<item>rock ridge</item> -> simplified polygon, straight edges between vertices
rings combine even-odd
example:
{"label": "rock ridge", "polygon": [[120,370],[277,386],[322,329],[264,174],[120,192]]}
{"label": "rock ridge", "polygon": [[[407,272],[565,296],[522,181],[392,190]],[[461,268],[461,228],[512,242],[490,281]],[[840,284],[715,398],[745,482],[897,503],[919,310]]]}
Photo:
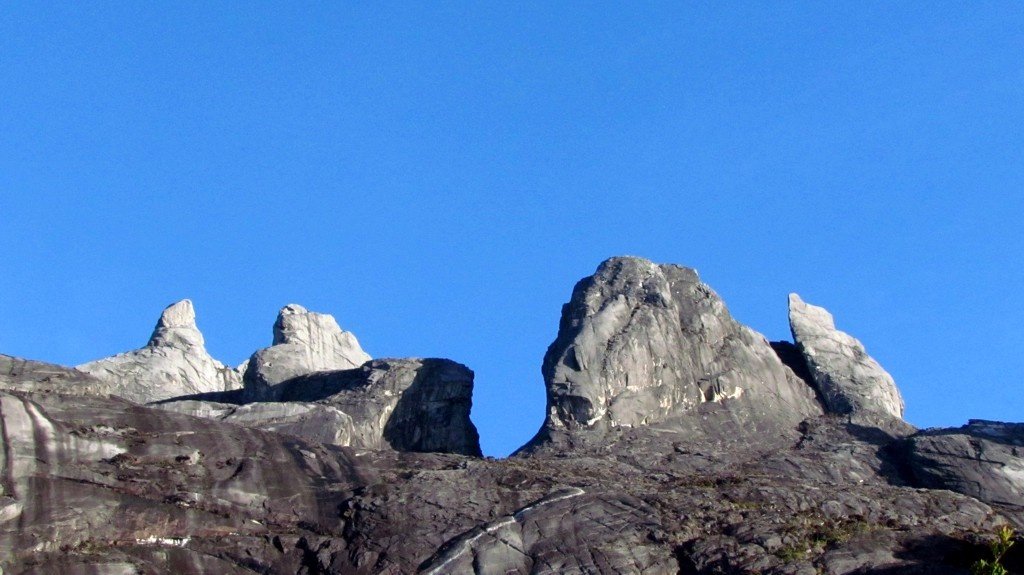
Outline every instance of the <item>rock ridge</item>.
{"label": "rock ridge", "polygon": [[[482,458],[470,415],[474,372],[446,358],[376,359],[338,369],[314,367],[321,358],[338,358],[334,327],[297,305],[282,308],[271,349],[294,345],[293,374],[259,389],[223,388],[142,405],[109,395],[129,385],[160,386],[167,365],[202,357],[206,349],[190,301],[166,309],[146,346],[99,377],[75,369],[0,355],[0,573],[188,573],[261,574],[536,573],[766,575],[968,574],[973,561],[987,557],[993,531],[1004,524],[1024,530],[1024,424],[973,420],[961,428],[917,430],[899,418],[903,407],[894,383],[820,307],[789,305],[796,343],[768,341],[732,318],[721,299],[691,269],[634,258],[611,258],[576,285],[541,367],[548,396],[548,418],[529,448],[508,459]],[[1009,572],[1024,572],[1024,540],[1003,559]]]}

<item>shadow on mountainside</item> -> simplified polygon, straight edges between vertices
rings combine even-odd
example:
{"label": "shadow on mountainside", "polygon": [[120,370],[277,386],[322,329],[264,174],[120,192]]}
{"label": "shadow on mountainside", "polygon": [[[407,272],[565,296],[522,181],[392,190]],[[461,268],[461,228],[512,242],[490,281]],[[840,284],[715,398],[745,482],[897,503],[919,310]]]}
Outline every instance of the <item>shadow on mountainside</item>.
{"label": "shadow on mountainside", "polygon": [[[907,541],[903,551],[896,554],[894,558],[911,563],[895,566],[863,569],[854,572],[855,575],[942,575],[969,574],[972,565],[982,559],[991,560],[991,553],[988,546],[989,540],[983,535],[970,533],[961,538],[939,534],[934,534]],[[1001,563],[1011,575],[1024,573],[1024,543],[1018,537],[1016,543],[1003,558]]]}
{"label": "shadow on mountainside", "polygon": [[396,450],[424,452],[447,451],[481,457],[482,453],[479,447],[479,435],[469,416],[471,405],[471,381],[468,389],[458,389],[459,381],[446,379],[444,364],[424,363],[417,371],[411,383],[401,394],[383,429],[383,438]]}

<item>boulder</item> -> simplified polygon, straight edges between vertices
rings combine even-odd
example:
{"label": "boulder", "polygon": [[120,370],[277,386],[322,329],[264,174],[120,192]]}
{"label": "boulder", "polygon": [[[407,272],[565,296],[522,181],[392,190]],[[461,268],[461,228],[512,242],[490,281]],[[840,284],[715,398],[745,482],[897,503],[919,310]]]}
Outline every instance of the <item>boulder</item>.
{"label": "boulder", "polygon": [[370,356],[363,351],[354,335],[342,329],[331,315],[311,312],[296,304],[289,304],[280,310],[273,331],[273,344],[254,353],[242,368],[245,393],[250,400],[273,400],[273,386],[294,377],[321,371],[333,371],[355,368],[370,360]]}
{"label": "boulder", "polygon": [[861,342],[849,335],[836,329],[832,315],[823,308],[805,303],[796,293],[789,295],[789,320],[795,343],[801,352],[805,361],[813,383],[819,391],[827,409],[831,413],[868,417],[879,414],[901,418],[904,411],[904,402],[891,376],[872,358],[867,354]]}
{"label": "boulder", "polygon": [[164,310],[146,346],[140,349],[80,365],[76,368],[109,385],[112,393],[140,404],[185,395],[228,390],[240,387],[241,382],[237,372],[211,357],[205,348],[204,339],[195,322],[195,312],[191,301],[186,299],[169,306]]}
{"label": "boulder", "polygon": [[909,439],[907,462],[918,484],[923,487],[955,491],[987,502],[1021,507],[1024,513],[1024,423],[1006,423],[971,419],[967,425],[957,428],[923,430]]}
{"label": "boulder", "polygon": [[673,265],[658,265],[640,258],[618,257],[602,262],[595,274],[576,284],[569,302],[563,306],[558,335],[545,354],[542,370],[547,392],[547,418],[533,444],[560,433],[596,432],[654,424],[685,414],[693,414],[698,422],[700,407],[714,403],[723,409],[711,410],[737,422],[739,428],[754,429],[753,422],[768,427],[794,428],[802,419],[823,413],[812,389],[782,363],[763,336],[733,320],[719,296],[700,280],[695,270]]}

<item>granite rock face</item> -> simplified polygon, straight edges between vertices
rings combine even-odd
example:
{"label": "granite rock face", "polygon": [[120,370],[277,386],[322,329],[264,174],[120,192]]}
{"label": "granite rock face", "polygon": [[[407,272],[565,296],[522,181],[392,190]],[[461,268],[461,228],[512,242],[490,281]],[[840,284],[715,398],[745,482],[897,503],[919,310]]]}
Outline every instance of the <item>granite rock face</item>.
{"label": "granite rock face", "polygon": [[[746,449],[688,451],[642,429],[597,453],[558,454],[494,460],[458,455],[351,449],[141,406],[114,398],[2,391],[0,399],[4,456],[0,462],[0,565],[6,573],[226,573],[230,574],[579,573],[667,573],[792,575],[806,573],[962,573],[986,552],[985,542],[996,525],[1009,520],[1024,526],[1024,518],[1008,506],[986,503],[942,489],[911,489],[886,467],[888,431],[872,433],[825,415],[796,442],[756,458]],[[1018,556],[1006,558],[1012,572]]]}
{"label": "granite rock face", "polygon": [[0,389],[31,392],[56,392],[74,395],[107,395],[112,393],[114,386],[77,369],[4,355],[0,353]]}
{"label": "granite rock face", "polygon": [[208,417],[256,428],[287,433],[326,443],[372,449],[392,449],[403,451],[438,452],[480,456],[479,436],[470,418],[474,373],[464,365],[445,359],[384,359],[370,361],[356,369],[318,372],[289,379],[274,387],[273,394],[277,402],[249,402],[246,394],[237,391],[193,396],[176,401],[161,402],[158,407],[202,417]]}
{"label": "granite rock face", "polygon": [[146,346],[140,349],[80,365],[76,368],[109,385],[112,393],[138,403],[145,403],[185,395],[234,389],[240,387],[240,378],[237,372],[212,358],[206,350],[203,336],[196,325],[194,308],[191,301],[186,299],[171,305],[164,310]]}
{"label": "granite rock face", "polygon": [[[1021,483],[1024,425],[975,421],[961,429],[918,431],[891,413],[859,406],[858,417],[825,412],[811,385],[815,376],[793,344],[768,342],[730,318],[721,301],[687,269],[616,257],[578,285],[544,363],[549,403],[548,420],[528,450],[507,459],[480,458],[476,432],[469,418],[473,373],[461,364],[439,359],[375,360],[350,369],[299,374],[266,387],[274,401],[249,401],[243,389],[209,391],[143,406],[103,394],[106,385],[123,386],[135,380],[99,379],[74,369],[0,356],[0,571],[5,574],[410,574],[680,573],[690,575],[818,575],[968,574],[972,562],[987,556],[993,530],[1007,523],[1024,530]],[[158,328],[153,347],[196,348],[187,310],[177,310]],[[1024,572],[1024,546],[1020,540],[1003,560],[1010,573]]]}
{"label": "granite rock face", "polygon": [[763,336],[734,321],[719,297],[699,279],[695,270],[672,265],[658,265],[640,258],[622,257],[604,261],[594,275],[579,282],[563,309],[558,335],[545,354],[542,371],[547,391],[548,416],[536,441],[562,433],[595,432],[655,424],[691,412],[697,421],[704,405],[719,404],[732,419],[765,426],[794,428],[801,420],[822,413],[812,389],[784,366]]}
{"label": "granite rock face", "polygon": [[354,426],[351,416],[331,406],[305,402],[270,402],[252,403],[241,405],[198,400],[181,400],[155,404],[156,407],[193,416],[222,421],[244,426],[301,437],[319,443],[342,446],[367,447],[354,439]]}
{"label": "granite rock face", "polygon": [[342,370],[358,367],[372,358],[362,350],[354,334],[342,330],[332,315],[311,312],[296,304],[290,304],[281,309],[274,325],[272,346],[258,351],[245,363],[243,379],[247,397],[251,400],[274,400],[274,386],[291,378],[316,372]]}
{"label": "granite rock face", "polygon": [[862,344],[850,335],[836,329],[832,315],[823,308],[807,304],[795,293],[789,295],[789,320],[795,343],[803,355],[814,384],[818,389],[830,413],[858,415],[879,414],[902,418],[904,410],[904,402],[891,376],[872,358],[867,354]]}
{"label": "granite rock face", "polygon": [[966,494],[985,502],[1017,506],[1024,510],[1024,423],[1005,423],[971,419],[968,425],[958,428],[925,430],[910,438],[908,463],[918,483],[929,488],[946,489]]}

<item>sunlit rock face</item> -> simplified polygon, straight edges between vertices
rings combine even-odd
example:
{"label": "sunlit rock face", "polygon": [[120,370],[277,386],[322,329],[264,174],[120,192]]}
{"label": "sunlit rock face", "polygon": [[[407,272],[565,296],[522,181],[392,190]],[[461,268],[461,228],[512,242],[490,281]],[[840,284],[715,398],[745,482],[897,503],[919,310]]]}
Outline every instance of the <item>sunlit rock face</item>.
{"label": "sunlit rock face", "polygon": [[833,316],[823,308],[805,303],[796,293],[789,295],[789,320],[794,340],[804,358],[814,384],[818,389],[829,412],[859,417],[871,414],[881,414],[902,419],[904,403],[893,379],[874,359],[867,354],[863,345],[855,338],[835,328]]}
{"label": "sunlit rock face", "polygon": [[210,356],[205,347],[204,339],[196,324],[196,318],[192,302],[186,299],[169,306],[164,310],[146,346],[140,349],[80,365],[77,369],[94,377],[110,386],[110,393],[138,403],[145,403],[184,395],[229,390],[241,387],[240,374]]}
{"label": "sunlit rock face", "polygon": [[274,401],[249,401],[246,394],[237,392],[213,394],[159,403],[160,408],[266,430],[286,433],[329,444],[372,449],[481,455],[478,432],[470,419],[474,374],[468,367],[447,359],[402,358],[372,360],[355,369],[315,372],[286,380],[273,388]]}
{"label": "sunlit rock face", "polygon": [[371,358],[362,348],[353,333],[342,330],[333,316],[309,311],[296,304],[290,304],[281,309],[274,325],[272,346],[255,352],[244,367],[243,379],[246,396],[251,400],[269,400],[274,398],[274,386],[294,377],[321,371],[345,370],[360,366]]}
{"label": "sunlit rock face", "polygon": [[660,265],[635,257],[618,257],[603,262],[594,275],[579,281],[563,310],[558,335],[547,351],[542,369],[547,392],[548,412],[542,433],[592,431],[649,425],[698,410],[703,404],[720,404],[739,419],[792,427],[804,418],[822,413],[812,389],[784,366],[763,336],[736,322],[713,290],[700,281],[695,270],[673,265]]}
{"label": "sunlit rock face", "polygon": [[[853,411],[831,405],[809,364],[824,357],[796,318],[798,343],[773,343],[733,321],[716,295],[689,269],[615,257],[577,285],[544,363],[549,418],[532,443],[510,459],[483,458],[471,419],[473,371],[445,359],[377,359],[346,369],[314,370],[301,353],[297,374],[265,387],[272,401],[250,401],[243,389],[208,391],[139,406],[108,393],[164,381],[169,357],[193,360],[205,353],[190,305],[178,304],[165,312],[147,347],[114,364],[103,378],[75,369],[0,355],[0,570],[4,573],[166,573],[479,574],[538,573],[760,575],[903,573],[967,573],[973,560],[990,557],[992,531],[1007,523],[1024,529],[1024,433],[1022,425],[975,420],[963,428],[916,431],[874,394],[839,387],[837,394]],[[303,349],[315,349],[335,329],[299,327]],[[848,378],[864,371],[843,352],[844,361],[818,364]],[[1002,560],[1010,573],[1024,571],[1024,555],[1017,544]],[[838,342],[829,317],[811,323]],[[307,313],[292,307],[280,330]],[[199,377],[185,369],[181,377],[193,383]],[[278,346],[296,342],[282,332]]]}

